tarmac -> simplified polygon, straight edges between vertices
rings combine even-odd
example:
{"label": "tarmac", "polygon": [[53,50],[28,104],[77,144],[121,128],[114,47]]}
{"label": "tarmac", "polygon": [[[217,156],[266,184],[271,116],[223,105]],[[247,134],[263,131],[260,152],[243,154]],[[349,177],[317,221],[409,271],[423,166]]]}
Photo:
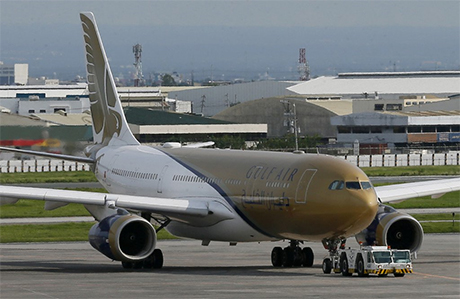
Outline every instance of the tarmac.
{"label": "tarmac", "polygon": [[[230,246],[226,243],[211,242],[207,247],[201,246],[199,241],[179,240],[159,241],[158,246],[163,250],[165,261],[164,268],[157,270],[124,270],[118,262],[113,262],[92,248],[87,242],[61,243],[0,244],[0,298],[203,298],[303,298],[307,297],[334,298],[460,298],[460,234],[426,234],[423,246],[414,262],[414,272],[402,278],[373,276],[366,278],[354,277],[343,277],[338,274],[322,274],[321,262],[326,253],[321,244],[315,243],[305,243],[315,251],[315,265],[311,268],[272,268],[270,260],[270,251],[275,246],[287,246],[284,242],[240,243],[236,246]],[[356,241],[349,239],[347,246],[357,247]]]}

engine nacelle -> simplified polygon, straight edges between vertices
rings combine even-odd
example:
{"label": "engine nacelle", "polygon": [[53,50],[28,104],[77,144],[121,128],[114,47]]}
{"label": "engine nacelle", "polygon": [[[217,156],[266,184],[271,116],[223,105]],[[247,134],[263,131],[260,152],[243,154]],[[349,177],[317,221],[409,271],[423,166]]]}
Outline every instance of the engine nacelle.
{"label": "engine nacelle", "polygon": [[151,255],[155,248],[157,239],[156,231],[150,222],[139,216],[127,214],[124,215],[116,214],[103,219],[91,228],[89,234],[89,242],[95,249],[111,259],[120,261],[131,262],[139,261],[144,259]]}
{"label": "engine nacelle", "polygon": [[374,220],[368,228],[356,235],[356,240],[363,245],[368,245],[389,246],[394,249],[408,249],[412,252],[417,252],[420,248],[422,244],[424,234],[423,229],[419,222],[414,218],[407,214],[399,212],[393,208],[385,205],[380,205],[378,212]]}

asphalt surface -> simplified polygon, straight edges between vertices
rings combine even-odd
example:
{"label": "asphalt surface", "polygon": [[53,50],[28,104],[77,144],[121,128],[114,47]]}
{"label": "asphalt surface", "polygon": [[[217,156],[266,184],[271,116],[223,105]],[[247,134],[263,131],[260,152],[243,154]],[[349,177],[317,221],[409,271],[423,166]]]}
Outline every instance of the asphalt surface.
{"label": "asphalt surface", "polygon": [[[159,246],[163,251],[165,259],[165,267],[159,270],[124,270],[118,262],[113,262],[97,252],[87,243],[52,243],[0,244],[0,298],[193,298],[303,298],[307,297],[326,298],[460,298],[460,234],[425,235],[424,244],[414,263],[414,273],[401,278],[372,276],[368,278],[360,278],[356,276],[349,278],[336,274],[323,274],[320,265],[326,252],[319,243],[308,243],[313,249],[316,255],[314,268],[273,268],[270,264],[270,252],[273,246],[284,246],[288,243],[252,243],[233,246],[223,243],[212,242],[208,247],[201,246],[199,241],[160,241]],[[347,245],[356,247],[354,240],[349,240]]]}

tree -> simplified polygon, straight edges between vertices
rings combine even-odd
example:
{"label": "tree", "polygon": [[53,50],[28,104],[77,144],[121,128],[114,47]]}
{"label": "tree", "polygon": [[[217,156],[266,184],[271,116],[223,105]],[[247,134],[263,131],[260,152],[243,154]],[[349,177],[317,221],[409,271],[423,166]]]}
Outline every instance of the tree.
{"label": "tree", "polygon": [[166,74],[161,77],[162,79],[162,86],[175,86],[177,85],[173,77],[169,74]]}

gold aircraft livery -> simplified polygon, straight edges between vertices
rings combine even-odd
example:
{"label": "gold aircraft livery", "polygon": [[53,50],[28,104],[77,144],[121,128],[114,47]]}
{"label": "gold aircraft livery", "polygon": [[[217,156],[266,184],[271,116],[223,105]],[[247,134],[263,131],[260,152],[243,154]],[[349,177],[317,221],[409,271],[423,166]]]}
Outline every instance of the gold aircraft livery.
{"label": "gold aircraft livery", "polygon": [[[101,193],[7,186],[0,186],[1,204],[13,203],[20,199],[45,200],[45,209],[54,209],[70,203],[82,203],[98,222],[89,231],[89,242],[93,247],[111,259],[121,261],[124,268],[162,268],[163,254],[157,247],[157,231],[163,228],[176,236],[201,240],[204,246],[213,241],[222,241],[231,243],[288,240],[290,244],[286,248],[275,247],[270,255],[274,267],[312,266],[314,257],[311,247],[300,248],[302,241],[319,241],[332,256],[344,245],[347,238],[353,236],[362,244],[377,245],[388,245],[394,248],[406,248],[416,252],[423,242],[423,230],[418,221],[383,204],[386,202],[427,195],[438,195],[460,189],[460,178],[373,188],[369,179],[360,169],[339,158],[324,155],[211,149],[202,148],[213,142],[183,146],[178,143],[167,143],[161,147],[142,146],[132,134],[125,117],[93,13],[81,13],[89,94],[93,128],[94,144],[85,150],[86,158],[24,150],[1,149],[56,158],[90,163],[97,178],[109,193]],[[160,223],[157,229],[152,226],[152,222]]]}

